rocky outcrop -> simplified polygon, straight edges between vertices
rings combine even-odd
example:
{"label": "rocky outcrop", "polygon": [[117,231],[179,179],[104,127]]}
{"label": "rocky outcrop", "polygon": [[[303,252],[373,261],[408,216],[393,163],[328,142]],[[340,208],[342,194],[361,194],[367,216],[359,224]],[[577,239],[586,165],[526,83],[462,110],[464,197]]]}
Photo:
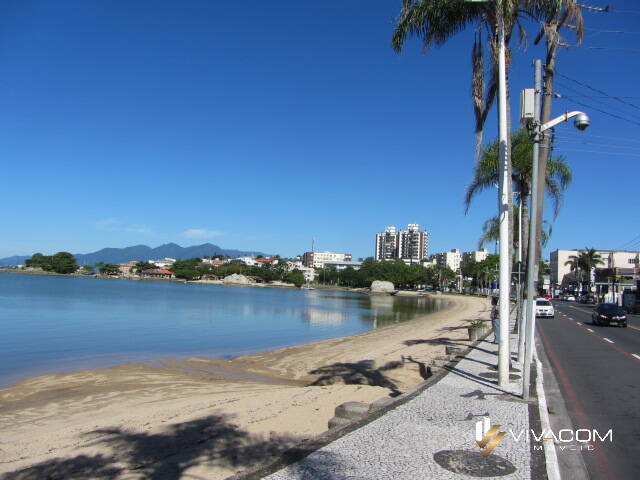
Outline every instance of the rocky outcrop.
{"label": "rocky outcrop", "polygon": [[376,280],[372,282],[370,289],[372,294],[394,294],[396,291],[393,283],[388,281],[382,281]]}
{"label": "rocky outcrop", "polygon": [[227,276],[223,279],[223,283],[226,284],[247,285],[252,283],[250,279],[243,275],[237,274],[232,274],[228,276]]}

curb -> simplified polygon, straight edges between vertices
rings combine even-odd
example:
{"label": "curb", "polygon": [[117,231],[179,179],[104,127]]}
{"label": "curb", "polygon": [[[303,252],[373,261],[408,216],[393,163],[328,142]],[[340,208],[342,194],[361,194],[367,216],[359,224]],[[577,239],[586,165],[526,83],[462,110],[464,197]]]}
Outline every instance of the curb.
{"label": "curb", "polygon": [[257,480],[276,472],[304,458],[334,441],[366,425],[379,418],[388,412],[408,402],[438,382],[450,372],[450,368],[454,366],[492,333],[488,333],[462,352],[456,355],[454,359],[447,363],[435,373],[412,389],[394,398],[392,403],[379,409],[371,411],[366,417],[352,422],[343,426],[328,430],[310,439],[303,441],[291,448],[286,450],[275,459],[266,464],[261,465],[254,468],[237,473],[227,478],[226,480]]}

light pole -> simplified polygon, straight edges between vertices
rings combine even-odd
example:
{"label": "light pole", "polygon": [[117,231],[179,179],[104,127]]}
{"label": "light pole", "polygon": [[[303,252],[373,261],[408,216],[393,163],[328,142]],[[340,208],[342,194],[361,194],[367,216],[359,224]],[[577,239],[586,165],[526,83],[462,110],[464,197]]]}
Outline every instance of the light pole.
{"label": "light pole", "polygon": [[535,317],[534,283],[537,278],[538,265],[535,264],[538,233],[541,225],[537,225],[538,213],[542,219],[541,199],[538,194],[538,170],[539,152],[541,136],[544,132],[569,119],[575,117],[574,124],[578,130],[583,131],[589,126],[589,118],[584,112],[576,111],[568,112],[555,118],[544,124],[540,125],[541,71],[541,62],[538,58],[534,63],[535,77],[535,87],[532,92],[528,89],[523,90],[521,98],[521,121],[526,122],[531,122],[533,133],[532,194],[530,214],[529,240],[527,266],[527,290],[526,313],[524,320],[525,327],[519,334],[526,335],[524,352],[523,365],[523,399],[529,399],[530,369],[534,347]]}

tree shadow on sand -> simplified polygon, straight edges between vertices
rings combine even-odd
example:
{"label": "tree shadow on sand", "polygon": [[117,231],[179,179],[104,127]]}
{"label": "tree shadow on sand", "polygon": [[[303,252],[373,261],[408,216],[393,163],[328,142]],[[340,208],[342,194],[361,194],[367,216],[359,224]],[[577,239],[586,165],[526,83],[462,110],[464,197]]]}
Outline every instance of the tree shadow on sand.
{"label": "tree shadow on sand", "polygon": [[391,389],[391,396],[397,396],[402,393],[398,388],[396,384],[386,377],[382,372],[402,367],[402,362],[398,361],[391,361],[379,368],[374,368],[375,364],[374,360],[362,360],[355,363],[336,363],[318,368],[309,372],[309,374],[322,375],[308,386],[321,386],[339,383],[378,386]]}
{"label": "tree shadow on sand", "polygon": [[[155,433],[128,431],[117,428],[96,430],[86,435],[99,438],[91,444],[108,446],[112,452],[110,456],[91,456],[81,455],[73,458],[53,459],[4,476],[2,480],[32,480],[49,479],[54,480],[107,479],[128,473],[137,479],[160,480],[178,480],[187,469],[200,464],[204,464],[237,470],[256,466],[299,442],[299,438],[272,434],[268,439],[252,435],[230,422],[227,416],[212,415],[187,422],[171,425],[163,432]],[[190,478],[199,478],[191,474]]]}

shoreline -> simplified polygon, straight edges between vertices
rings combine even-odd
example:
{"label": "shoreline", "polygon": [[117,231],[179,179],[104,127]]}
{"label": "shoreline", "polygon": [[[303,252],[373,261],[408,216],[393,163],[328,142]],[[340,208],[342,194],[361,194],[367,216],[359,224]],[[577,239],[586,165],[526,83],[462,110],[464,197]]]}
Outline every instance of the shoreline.
{"label": "shoreline", "polygon": [[[271,454],[253,455],[244,462],[227,462],[220,458],[220,452],[195,455],[194,450],[204,443],[184,433],[186,429],[196,426],[206,431],[216,424],[228,435],[237,436],[246,446],[269,445],[268,451],[280,451],[302,440],[324,432],[336,406],[347,401],[370,402],[410,390],[422,381],[421,369],[444,350],[443,339],[466,343],[466,324],[475,318],[488,318],[488,302],[482,298],[446,296],[449,308],[410,320],[351,336],[313,342],[240,356],[227,360],[204,357],[143,363],[131,363],[109,368],[43,375],[26,379],[0,391],[0,473],[45,466],[52,469],[79,456],[97,459],[114,458],[108,463],[115,468],[123,468],[122,474],[108,478],[131,478],[134,461],[126,454],[136,445],[125,445],[133,435],[154,442],[165,442],[174,455],[194,455],[198,458],[187,465],[182,473],[212,479],[222,479],[267,458]],[[146,463],[157,464],[163,454],[150,452]],[[209,438],[206,445],[215,449],[216,442]],[[37,470],[26,470],[37,476]]]}

